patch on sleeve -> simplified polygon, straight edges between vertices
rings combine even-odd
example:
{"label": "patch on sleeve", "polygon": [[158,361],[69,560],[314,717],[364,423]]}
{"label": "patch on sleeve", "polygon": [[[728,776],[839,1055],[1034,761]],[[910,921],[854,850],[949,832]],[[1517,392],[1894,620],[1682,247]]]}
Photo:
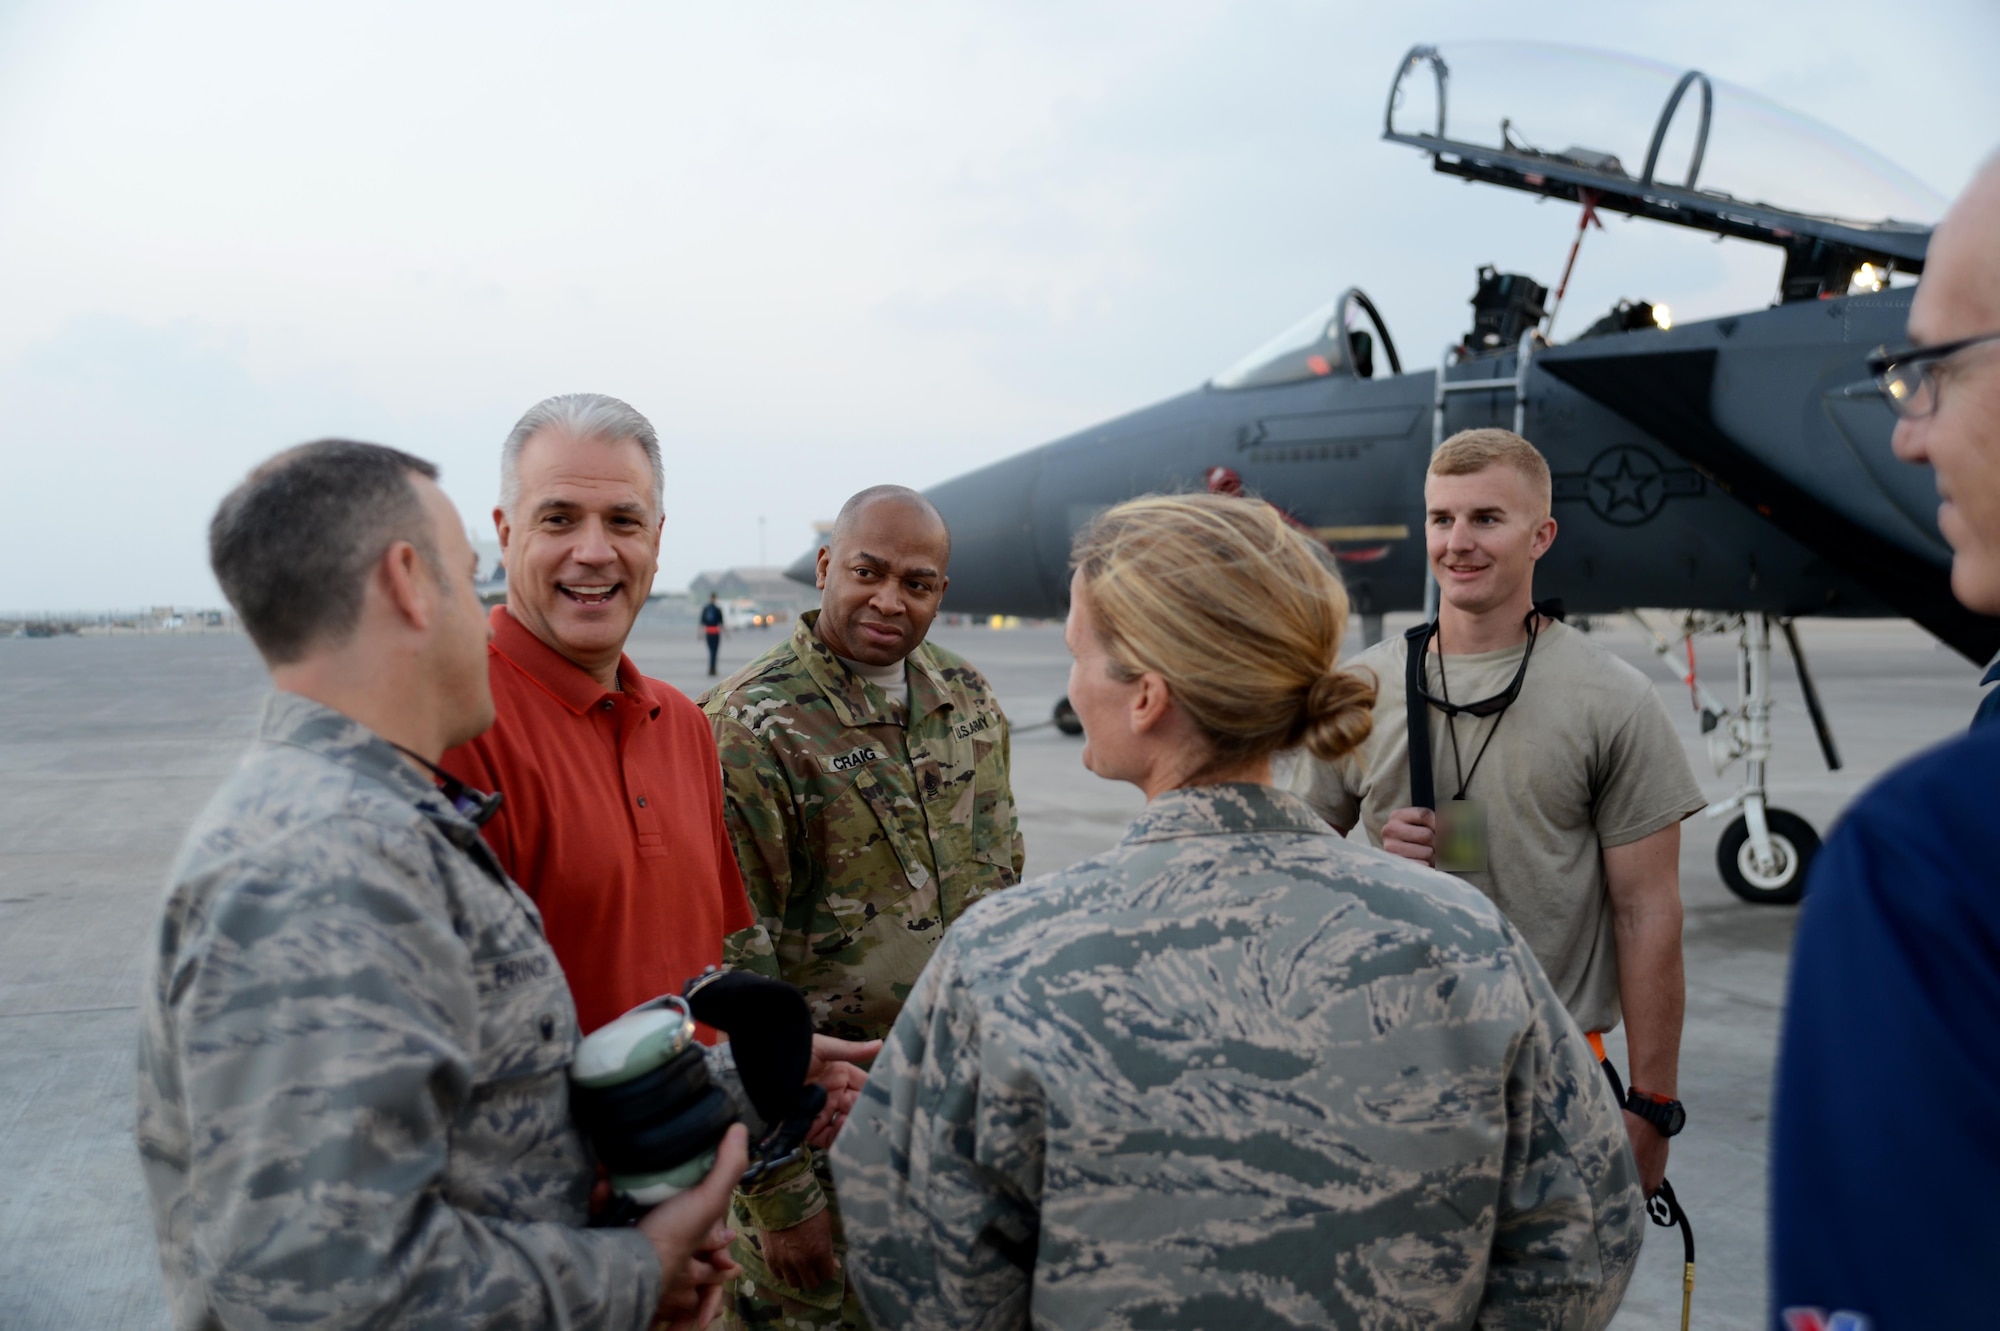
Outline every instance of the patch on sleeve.
{"label": "patch on sleeve", "polygon": [[954,729],[955,738],[962,739],[983,735],[991,738],[999,723],[997,715],[991,712],[981,712],[968,721],[956,725]]}
{"label": "patch on sleeve", "polygon": [[836,774],[852,771],[866,764],[880,760],[883,756],[881,748],[873,744],[865,744],[843,753],[830,755],[820,755],[820,760],[826,772]]}

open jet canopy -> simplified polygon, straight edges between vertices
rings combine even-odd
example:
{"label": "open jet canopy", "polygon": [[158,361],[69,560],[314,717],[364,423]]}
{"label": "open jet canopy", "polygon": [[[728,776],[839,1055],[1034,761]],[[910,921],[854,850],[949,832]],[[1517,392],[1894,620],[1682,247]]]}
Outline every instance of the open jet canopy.
{"label": "open jet canopy", "polygon": [[1833,130],[1721,80],[1635,58],[1560,46],[1497,42],[1413,46],[1397,69],[1385,111],[1384,138],[1429,152],[1438,172],[1781,247],[1787,252],[1781,300],[1789,301],[1844,293],[1864,262],[1880,273],[1919,273],[1942,199],[1892,162]]}

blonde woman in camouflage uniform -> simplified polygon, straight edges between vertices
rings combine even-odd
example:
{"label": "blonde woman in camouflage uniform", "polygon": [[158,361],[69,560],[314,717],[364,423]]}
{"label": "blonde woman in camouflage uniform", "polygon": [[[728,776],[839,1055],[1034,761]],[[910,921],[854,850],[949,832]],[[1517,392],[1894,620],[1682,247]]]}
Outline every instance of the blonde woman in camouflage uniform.
{"label": "blonde woman in camouflage uniform", "polygon": [[953,926],[904,1006],[859,1106],[832,1150],[849,1238],[849,1278],[877,1327],[1602,1327],[1617,1308],[1639,1247],[1643,1217],[1635,1167],[1609,1086],[1530,952],[1492,904],[1462,882],[1335,835],[1304,802],[1271,786],[1272,754],[1297,745],[1329,759],[1357,745],[1369,730],[1373,683],[1334,666],[1346,623],[1346,597],[1317,552],[1261,502],[1209,495],[1139,499],[1110,510],[1078,542],[1067,639],[1075,659],[1068,693],[1086,727],[1086,766],[1144,789],[1150,804],[1113,851],[981,902]]}

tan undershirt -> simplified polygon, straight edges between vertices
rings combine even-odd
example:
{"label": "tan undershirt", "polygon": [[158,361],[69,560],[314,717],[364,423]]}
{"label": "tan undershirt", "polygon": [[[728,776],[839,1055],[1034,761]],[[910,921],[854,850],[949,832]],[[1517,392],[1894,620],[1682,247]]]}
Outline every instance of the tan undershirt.
{"label": "tan undershirt", "polygon": [[907,710],[909,700],[907,659],[901,659],[887,666],[871,666],[845,657],[835,656],[846,668],[867,682],[874,685],[893,701],[901,702]]}

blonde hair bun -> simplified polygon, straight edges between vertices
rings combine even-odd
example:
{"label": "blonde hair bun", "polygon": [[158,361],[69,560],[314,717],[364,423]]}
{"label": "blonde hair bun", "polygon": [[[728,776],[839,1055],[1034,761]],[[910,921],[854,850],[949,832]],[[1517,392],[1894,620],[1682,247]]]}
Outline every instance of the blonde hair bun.
{"label": "blonde hair bun", "polygon": [[1312,682],[1303,710],[1300,739],[1304,748],[1319,760],[1332,761],[1358,748],[1371,733],[1378,682],[1369,670],[1349,671],[1335,668]]}
{"label": "blonde hair bun", "polygon": [[1208,494],[1146,496],[1109,508],[1078,536],[1073,558],[1111,669],[1120,679],[1155,673],[1208,741],[1215,766],[1235,764],[1303,744],[1328,759],[1353,749],[1369,732],[1375,689],[1373,680],[1335,668],[1348,618],[1348,598],[1325,549],[1259,498]]}

